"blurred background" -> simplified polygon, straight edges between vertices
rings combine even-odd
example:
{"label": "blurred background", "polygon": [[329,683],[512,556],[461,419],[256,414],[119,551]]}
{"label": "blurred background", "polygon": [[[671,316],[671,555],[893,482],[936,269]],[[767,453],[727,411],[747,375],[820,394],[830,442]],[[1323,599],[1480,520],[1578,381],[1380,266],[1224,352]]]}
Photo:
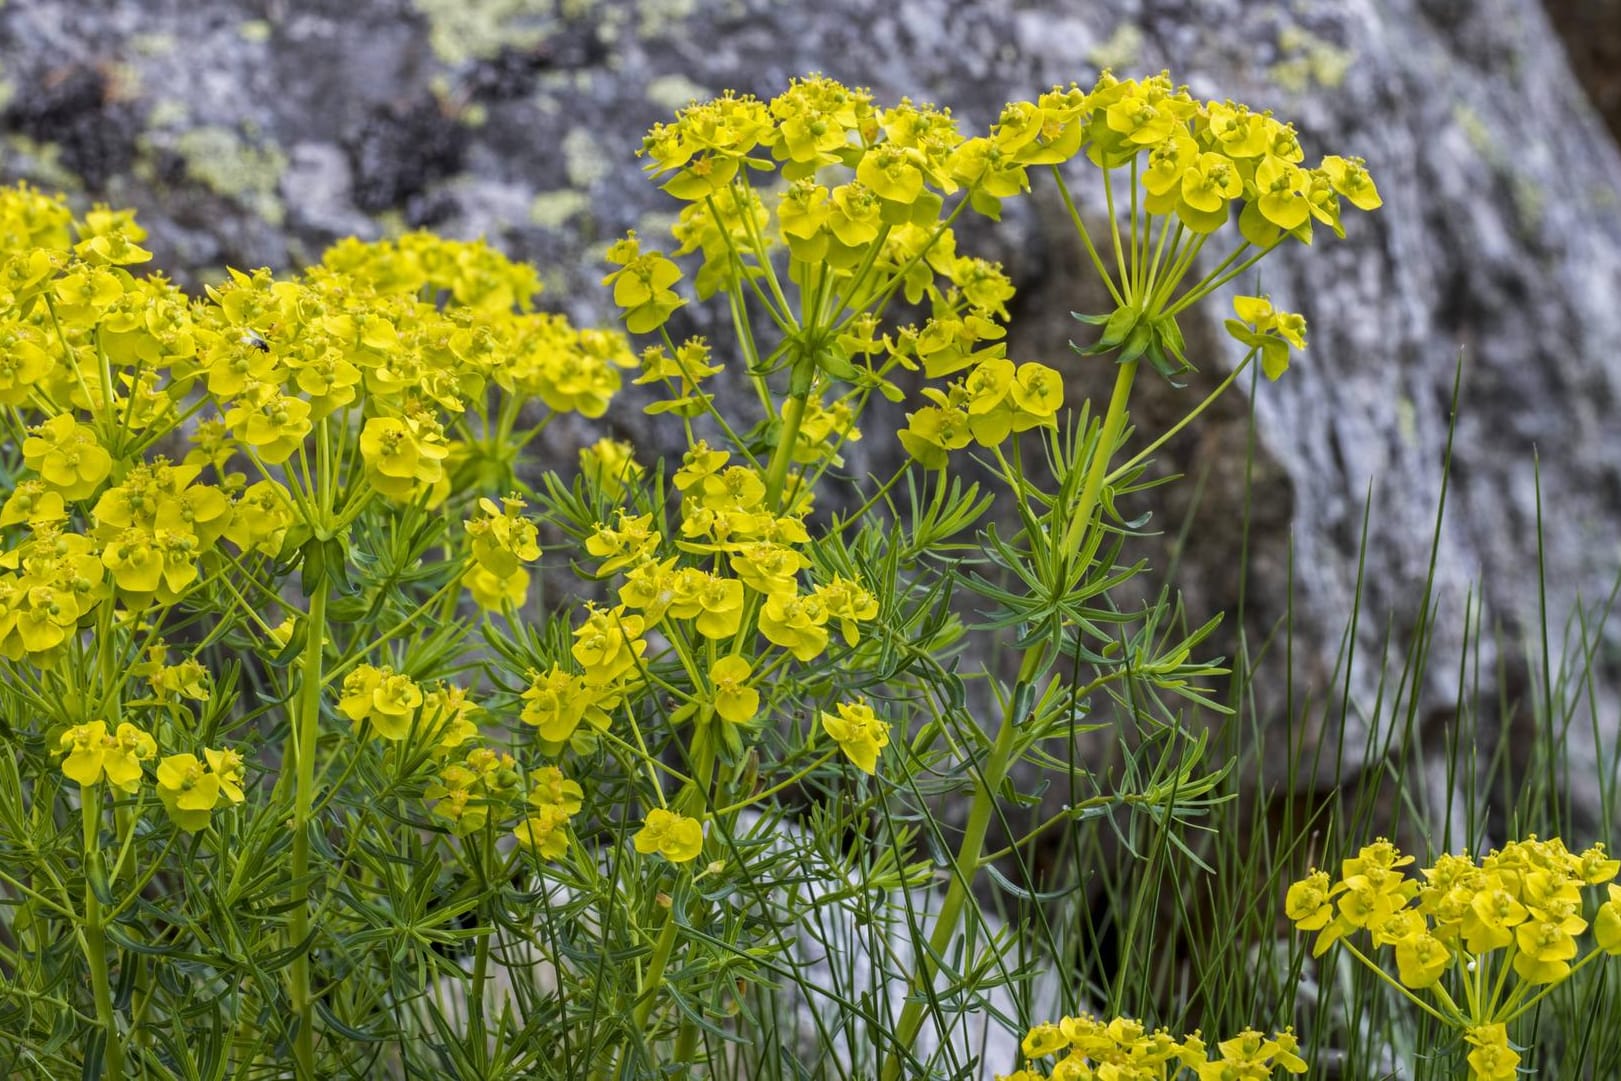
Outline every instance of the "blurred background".
{"label": "blurred background", "polygon": [[[1604,622],[1621,559],[1621,0],[1155,0],[1049,3],[918,0],[0,0],[0,177],[138,210],[161,269],[193,289],[230,267],[290,269],[316,259],[331,240],[424,227],[462,238],[480,235],[542,268],[546,304],[589,324],[609,318],[600,253],[628,227],[654,232],[675,209],[642,175],[635,154],[645,129],[691,100],[731,89],[772,96],[792,75],[820,70],[892,101],[904,95],[949,105],[970,129],[993,122],[1003,102],[1073,80],[1089,86],[1102,66],[1135,76],[1167,68],[1201,97],[1231,97],[1296,121],[1307,152],[1365,156],[1385,198],[1383,211],[1351,220],[1349,236],[1269,259],[1261,288],[1311,321],[1311,348],[1281,382],[1228,398],[1168,450],[1162,467],[1192,477],[1154,510],[1165,531],[1151,558],[1173,575],[1195,623],[1244,599],[1244,619],[1226,627],[1228,655],[1259,654],[1283,619],[1293,626],[1290,650],[1267,658],[1253,690],[1257,717],[1313,741],[1343,740],[1353,769],[1382,753],[1366,738],[1385,658],[1428,649],[1408,693],[1413,721],[1401,739],[1438,743],[1457,714],[1459,656],[1472,650],[1476,688],[1509,746],[1535,692],[1544,626],[1551,665],[1595,666],[1568,737],[1573,755],[1614,772],[1621,631]],[[1048,193],[1010,204],[1003,229],[971,231],[964,247],[1003,261],[1020,288],[1013,353],[1071,371],[1071,404],[1112,377],[1069,353],[1070,310],[1102,307]],[[1149,387],[1136,414],[1147,430],[1178,416],[1238,360],[1213,305],[1187,334],[1201,371],[1188,388]],[[1606,785],[1575,778],[1566,794],[1575,816],[1595,829],[1615,818]],[[1436,527],[1459,362],[1463,376],[1445,517]],[[608,426],[655,454],[636,409],[610,412]],[[870,431],[859,466],[876,469],[900,448]],[[571,470],[573,442],[562,435],[556,465]],[[1422,591],[1433,554],[1436,588]]]}

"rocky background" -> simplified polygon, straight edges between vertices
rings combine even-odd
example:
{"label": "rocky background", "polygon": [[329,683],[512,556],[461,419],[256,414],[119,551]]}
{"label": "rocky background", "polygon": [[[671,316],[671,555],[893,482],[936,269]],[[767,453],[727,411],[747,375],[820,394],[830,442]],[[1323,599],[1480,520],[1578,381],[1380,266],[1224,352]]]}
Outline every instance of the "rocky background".
{"label": "rocky background", "polygon": [[[1246,467],[1251,403],[1236,395],[1176,443],[1165,465],[1196,478],[1156,511],[1170,528],[1156,561],[1171,565],[1194,617],[1234,607],[1245,568],[1250,642],[1264,642],[1294,597],[1293,698],[1286,701],[1283,657],[1269,657],[1259,705],[1275,724],[1312,723],[1312,738],[1337,739],[1322,703],[1350,702],[1346,745],[1358,757],[1384,654],[1400,658],[1425,627],[1419,592],[1430,556],[1456,365],[1463,356],[1464,386],[1434,604],[1431,664],[1415,693],[1418,735],[1439,740],[1452,713],[1467,608],[1505,644],[1479,655],[1484,700],[1532,692],[1521,643],[1541,625],[1537,564],[1537,475],[1540,467],[1547,615],[1558,664],[1564,627],[1611,595],[1621,557],[1621,235],[1621,0],[1157,0],[971,3],[937,0],[81,0],[0,0],[0,176],[138,209],[162,267],[187,285],[211,280],[225,265],[289,267],[315,258],[331,239],[422,226],[492,241],[545,269],[548,302],[587,322],[607,316],[600,251],[628,226],[651,231],[672,210],[634,163],[642,131],[686,102],[728,88],[771,95],[793,74],[821,70],[892,99],[905,95],[947,103],[971,126],[988,124],[1003,102],[1110,67],[1137,74],[1169,67],[1200,96],[1229,96],[1297,120],[1307,150],[1366,156],[1386,199],[1382,213],[1354,216],[1350,238],[1268,260],[1265,284],[1279,305],[1309,316],[1313,348],[1279,384],[1261,387],[1254,404],[1255,463]],[[1015,352],[1073,366],[1072,402],[1110,376],[1072,363],[1068,310],[1099,306],[1046,199],[1022,200],[990,242],[1021,287]],[[1606,678],[1591,688],[1595,723],[1572,726],[1578,756],[1612,752],[1620,712],[1621,632],[1589,628]],[[1157,388],[1139,408],[1147,427],[1174,415],[1237,360],[1214,307],[1189,336],[1206,369],[1187,392]],[[1362,598],[1351,673],[1335,672],[1361,575]],[[1595,781],[1571,793],[1586,819],[1613,818]],[[1256,489],[1249,522],[1239,512],[1247,473]]]}

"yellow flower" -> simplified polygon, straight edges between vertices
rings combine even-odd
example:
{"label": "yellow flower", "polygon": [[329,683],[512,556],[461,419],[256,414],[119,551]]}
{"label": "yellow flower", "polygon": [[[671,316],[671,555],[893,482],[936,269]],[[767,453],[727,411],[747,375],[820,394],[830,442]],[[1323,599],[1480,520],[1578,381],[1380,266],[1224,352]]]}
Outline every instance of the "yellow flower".
{"label": "yellow flower", "polygon": [[212,809],[218,804],[221,796],[220,778],[215,773],[207,772],[195,756],[190,754],[179,754],[165,757],[158,766],[156,773],[158,795],[171,819],[181,829],[190,834],[207,827]]}
{"label": "yellow flower", "polygon": [[565,777],[559,768],[548,766],[533,771],[529,778],[531,788],[527,799],[532,806],[540,808],[549,806],[559,808],[567,817],[579,812],[583,799],[583,789],[578,783]]}
{"label": "yellow flower", "polygon": [[403,740],[409,733],[413,716],[425,699],[420,687],[410,677],[395,672],[392,668],[363,664],[350,671],[344,679],[338,710],[355,723],[369,722],[376,736],[393,741]]}
{"label": "yellow flower", "polygon": [[1472,1027],[1466,1033],[1467,1042],[1474,1048],[1468,1056],[1468,1062],[1471,1069],[1470,1081],[1514,1081],[1521,1056],[1508,1045],[1505,1024],[1492,1024]]}
{"label": "yellow flower", "polygon": [[1045,1023],[1033,1027],[1028,1031],[1021,1043],[1021,1049],[1026,1057],[1033,1059],[1045,1057],[1067,1048],[1070,1042],[1057,1024]]}
{"label": "yellow flower", "polygon": [[680,269],[664,255],[656,252],[642,253],[633,231],[608,249],[607,260],[621,267],[603,279],[603,285],[612,285],[615,303],[619,305],[628,330],[632,333],[647,333],[661,327],[673,311],[687,303],[670,288],[682,278]]}
{"label": "yellow flower", "polygon": [[1320,930],[1333,918],[1333,907],[1330,897],[1330,881],[1327,873],[1314,870],[1307,878],[1293,883],[1286,894],[1285,915],[1303,931]]}
{"label": "yellow flower", "polygon": [[1327,156],[1322,159],[1321,167],[1328,177],[1335,192],[1348,200],[1359,209],[1369,211],[1382,206],[1382,200],[1372,179],[1366,169],[1364,159],[1352,157]]}
{"label": "yellow flower", "polygon": [[634,448],[629,442],[607,438],[603,438],[579,451],[579,463],[582,476],[609,501],[619,500],[628,484],[634,483],[645,474],[645,469],[633,458]]}
{"label": "yellow flower", "polygon": [[1303,316],[1295,313],[1275,311],[1266,297],[1239,296],[1234,298],[1234,308],[1240,320],[1227,320],[1225,326],[1231,336],[1243,344],[1260,351],[1264,372],[1269,380],[1277,380],[1288,367],[1291,347],[1302,350],[1306,348],[1306,322]]}
{"label": "yellow flower", "polygon": [[922,154],[917,150],[886,143],[871,148],[862,157],[856,168],[856,178],[881,199],[905,205],[912,204],[923,191],[924,181],[922,166],[924,159]]}
{"label": "yellow flower", "polygon": [[22,447],[25,466],[38,474],[55,491],[68,500],[86,500],[111,473],[112,456],[101,447],[92,429],[76,422],[71,414],[60,414],[31,430]]}
{"label": "yellow flower", "polygon": [[25,523],[32,526],[48,522],[60,522],[67,517],[66,504],[61,493],[50,490],[42,480],[31,478],[19,482],[0,509],[0,527]]}
{"label": "yellow flower", "polygon": [[1608,898],[1600,905],[1593,922],[1594,938],[1599,948],[1612,955],[1621,955],[1621,886],[1611,884],[1607,886]]}
{"label": "yellow flower", "polygon": [[806,662],[813,660],[827,648],[829,634],[824,626],[829,616],[825,608],[814,596],[804,597],[781,593],[768,595],[759,615],[758,625],[761,633],[768,641],[792,652],[799,661]]}
{"label": "yellow flower", "polygon": [[1484,888],[1476,893],[1464,915],[1462,926],[1466,946],[1471,953],[1477,954],[1507,946],[1513,939],[1512,929],[1526,920],[1529,913],[1511,894],[1500,888]]}
{"label": "yellow flower", "polygon": [[1062,377],[1054,368],[1035,362],[1026,362],[1018,366],[1016,379],[1011,388],[1011,397],[1018,411],[1013,423],[1013,431],[1024,431],[1037,426],[1051,426],[1054,422],[1053,418],[1064,403],[1064,385]]}
{"label": "yellow flower", "polygon": [[662,620],[673,603],[675,582],[678,574],[675,568],[676,559],[672,558],[661,561],[650,559],[634,567],[625,574],[625,581],[617,593],[621,603],[628,608],[640,611],[649,626],[655,626]]}
{"label": "yellow flower", "polygon": [[723,720],[736,724],[742,724],[752,720],[758,711],[760,700],[759,692],[747,683],[753,673],[749,661],[741,656],[731,655],[719,659],[709,669],[709,680],[713,690],[715,711]]}
{"label": "yellow flower", "polygon": [[659,853],[672,863],[682,863],[694,859],[702,851],[703,831],[701,823],[694,819],[663,809],[654,809],[649,812],[644,825],[633,837],[633,844],[637,852],[644,854]]}
{"label": "yellow flower", "polygon": [[[741,580],[699,573],[701,576],[691,594],[691,605],[685,606],[677,618],[695,618],[695,626],[701,635],[710,640],[723,640],[736,634],[740,627],[744,608],[744,587]],[[696,611],[688,610],[695,605]]]}
{"label": "yellow flower", "polygon": [[584,717],[588,699],[581,677],[554,666],[547,674],[534,673],[529,687],[522,692],[521,698],[524,704],[520,713],[520,720],[537,728],[541,738],[551,743],[561,743],[569,740]]}
{"label": "yellow flower", "polygon": [[647,648],[647,642],[640,637],[645,627],[644,617],[631,614],[621,605],[609,610],[590,607],[584,623],[573,632],[575,641],[570,653],[584,670],[587,680],[600,683],[611,682],[635,667]]}
{"label": "yellow flower", "polygon": [[879,613],[878,600],[857,582],[836,576],[833,580],[816,588],[814,595],[821,603],[829,619],[839,621],[841,633],[847,645],[856,646],[860,638],[859,624],[875,619]]}
{"label": "yellow flower", "polygon": [[1309,179],[1302,169],[1274,157],[1266,157],[1255,172],[1255,181],[1259,194],[1257,205],[1259,212],[1271,223],[1285,230],[1293,230],[1306,222],[1310,215],[1307,194]]}
{"label": "yellow flower", "polygon": [[564,855],[568,847],[568,837],[567,826],[570,816],[560,807],[553,804],[539,807],[516,826],[512,834],[519,845],[543,859],[554,860]]}
{"label": "yellow flower", "polygon": [[527,598],[530,576],[527,571],[519,569],[504,577],[496,575],[484,566],[476,563],[464,573],[463,581],[475,603],[484,610],[499,611],[508,605],[520,607]]}
{"label": "yellow flower", "polygon": [[1444,944],[1427,933],[1417,932],[1406,936],[1396,943],[1395,953],[1400,981],[1407,987],[1417,989],[1429,987],[1438,981],[1451,960],[1451,955]]}
{"label": "yellow flower", "polygon": [[538,531],[534,523],[523,517],[521,513],[526,504],[515,495],[503,498],[499,507],[490,498],[481,498],[478,503],[480,515],[466,521],[465,526],[474,559],[497,578],[506,578],[518,571],[523,564],[539,558]]}
{"label": "yellow flower", "polygon": [[421,485],[436,485],[443,477],[443,461],[450,451],[438,421],[425,413],[414,413],[405,418],[373,417],[367,421],[360,438],[360,447],[371,485],[386,497],[399,501],[410,499]]}
{"label": "yellow flower", "polygon": [[[828,218],[828,226],[837,242],[849,249],[858,249],[876,239],[881,226],[881,201],[867,185],[858,180],[835,187],[831,193],[832,206]],[[854,265],[856,252],[846,254],[829,251],[829,262],[836,262],[840,265]]]}
{"label": "yellow flower", "polygon": [[650,557],[662,541],[661,535],[652,528],[652,515],[632,516],[620,510],[616,527],[600,526],[587,540],[585,546],[589,554],[604,559],[597,571],[605,576]]}
{"label": "yellow flower", "polygon": [[1607,883],[1621,872],[1621,862],[1609,857],[1602,843],[1598,843],[1582,853],[1576,860],[1575,872],[1584,884],[1591,886]]}
{"label": "yellow flower", "polygon": [[14,323],[0,327],[0,404],[21,405],[26,401],[31,390],[53,371],[54,361],[43,347],[44,338],[40,331],[25,324]]}
{"label": "yellow flower", "polygon": [[1228,220],[1228,201],[1239,196],[1243,190],[1242,178],[1232,160],[1220,153],[1205,152],[1189,165],[1182,176],[1181,201],[1177,208],[1179,217],[1190,230],[1202,234],[1212,233]]}
{"label": "yellow flower", "polygon": [[797,591],[796,577],[799,571],[809,566],[809,560],[794,549],[768,541],[761,541],[742,546],[730,555],[729,562],[732,571],[750,589],[768,596],[793,596]]}
{"label": "yellow flower", "polygon": [[859,702],[839,703],[834,713],[823,711],[819,716],[822,727],[857,767],[869,774],[875,774],[879,752],[889,743],[889,725],[877,717],[869,705]]}
{"label": "yellow flower", "polygon": [[245,797],[241,786],[244,781],[245,772],[243,758],[237,751],[230,749],[217,750],[205,748],[203,753],[213,776],[218,778],[220,795],[226,800],[232,803],[242,803]]}
{"label": "yellow flower", "polygon": [[251,390],[226,412],[225,421],[231,428],[234,436],[244,445],[255,449],[260,459],[269,464],[281,464],[289,459],[311,429],[310,404],[302,399],[285,395],[276,389],[261,386],[262,390]]}

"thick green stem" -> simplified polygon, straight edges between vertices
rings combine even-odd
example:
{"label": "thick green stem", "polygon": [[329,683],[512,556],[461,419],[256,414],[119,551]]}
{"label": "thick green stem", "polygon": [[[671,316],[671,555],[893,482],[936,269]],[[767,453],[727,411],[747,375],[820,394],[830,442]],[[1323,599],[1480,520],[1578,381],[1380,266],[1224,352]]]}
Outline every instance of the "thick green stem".
{"label": "thick green stem", "polygon": [[82,789],[82,812],[86,878],[84,893],[85,916],[82,929],[84,950],[90,972],[96,1015],[104,1038],[103,1078],[113,1081],[123,1078],[123,1045],[112,1002],[105,936],[105,916],[93,883],[94,878],[104,874],[99,846],[99,789],[93,785]]}
{"label": "thick green stem", "polygon": [[1119,366],[1117,377],[1104,419],[1099,441],[1094,451],[1079,503],[1067,526],[1062,551],[1068,553],[1077,551],[1085,533],[1089,528],[1101,494],[1111,458],[1125,425],[1130,392],[1138,364],[1134,359]]}
{"label": "thick green stem", "polygon": [[904,1052],[911,1048],[923,1023],[927,1002],[921,992],[931,983],[938,971],[936,957],[945,956],[958,932],[963,907],[969,896],[996,803],[996,797],[1010,765],[1016,729],[1015,718],[1010,705],[986,761],[954,863],[954,873],[929,938],[927,952],[918,958],[909,1001],[903,1009],[896,1030],[896,1052],[885,1059],[882,1081],[897,1081],[902,1075]]}
{"label": "thick green stem", "polygon": [[766,478],[766,507],[777,509],[784,489],[788,470],[806,407],[809,379],[805,390],[792,390],[784,408],[783,420],[778,442],[771,457]]}
{"label": "thick green stem", "polygon": [[[300,691],[289,737],[288,756],[295,768],[292,862],[293,891],[289,925],[291,944],[303,944],[309,934],[309,832],[314,800],[316,747],[318,740],[323,658],[326,627],[327,583],[323,573],[313,580],[306,626],[307,639],[300,663]],[[314,1037],[314,1013],[310,982],[310,949],[303,949],[290,965],[290,994],[297,1021],[294,1054],[297,1076],[303,1081],[315,1078]]]}

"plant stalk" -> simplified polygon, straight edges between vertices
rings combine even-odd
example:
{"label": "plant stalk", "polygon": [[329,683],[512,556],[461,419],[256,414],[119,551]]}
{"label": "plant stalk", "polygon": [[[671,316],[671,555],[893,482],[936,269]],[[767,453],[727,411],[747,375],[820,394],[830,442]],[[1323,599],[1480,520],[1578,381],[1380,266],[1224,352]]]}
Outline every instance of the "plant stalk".
{"label": "plant stalk", "polygon": [[[316,575],[309,601],[305,648],[300,663],[300,692],[289,741],[289,751],[295,765],[294,828],[291,865],[293,883],[290,928],[291,945],[303,944],[309,934],[309,831],[314,799],[316,746],[318,739],[323,657],[326,623],[327,585],[325,574]],[[296,1074],[303,1081],[311,1081],[315,1076],[313,1005],[310,984],[310,951],[304,949],[292,960],[290,968],[290,994],[297,1019],[294,1053]]]}
{"label": "plant stalk", "polygon": [[103,874],[99,845],[100,802],[98,786],[92,785],[81,789],[81,805],[86,874],[84,893],[85,918],[83,925],[84,952],[90,971],[94,1003],[104,1042],[103,1077],[107,1081],[120,1081],[124,1077],[122,1037],[119,1032],[111,994],[105,935],[105,917],[93,883],[94,877]]}
{"label": "plant stalk", "polygon": [[938,968],[935,958],[945,954],[958,930],[963,907],[969,896],[996,802],[996,795],[1010,765],[1016,726],[1010,703],[985,765],[980,786],[976,792],[954,864],[955,870],[928,942],[928,951],[917,959],[917,969],[912,983],[910,1000],[903,1009],[896,1030],[896,1052],[885,1058],[881,1081],[899,1081],[902,1069],[902,1050],[911,1048],[921,1027],[927,1002],[918,995],[935,978]]}

